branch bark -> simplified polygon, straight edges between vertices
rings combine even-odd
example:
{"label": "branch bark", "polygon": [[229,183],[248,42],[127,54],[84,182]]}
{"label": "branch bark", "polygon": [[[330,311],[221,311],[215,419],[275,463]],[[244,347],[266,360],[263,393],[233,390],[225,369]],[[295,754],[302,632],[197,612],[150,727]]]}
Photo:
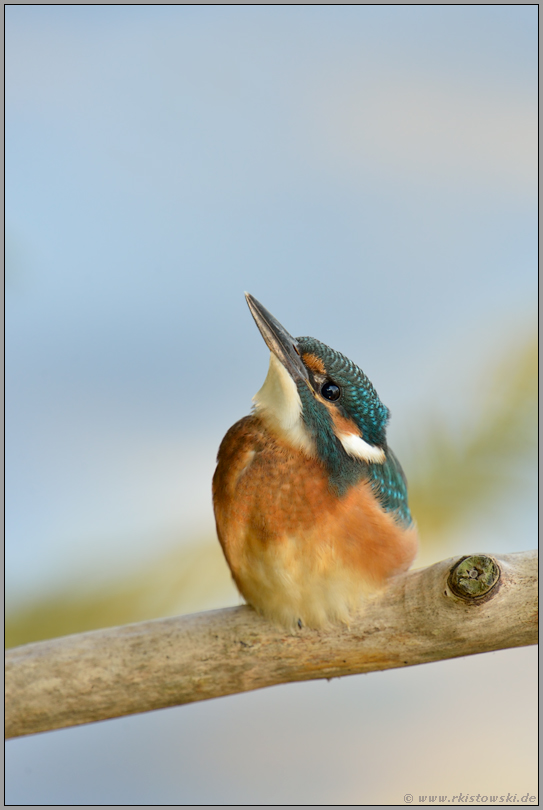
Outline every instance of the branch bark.
{"label": "branch bark", "polygon": [[413,665],[489,651],[537,643],[537,551],[498,556],[480,555],[445,560],[425,569],[412,571],[393,580],[385,591],[371,598],[349,629],[336,627],[325,633],[304,629],[291,635],[278,630],[246,606],[135,624],[25,645],[6,652],[6,737],[13,737],[218,697],[287,682],[333,677]]}

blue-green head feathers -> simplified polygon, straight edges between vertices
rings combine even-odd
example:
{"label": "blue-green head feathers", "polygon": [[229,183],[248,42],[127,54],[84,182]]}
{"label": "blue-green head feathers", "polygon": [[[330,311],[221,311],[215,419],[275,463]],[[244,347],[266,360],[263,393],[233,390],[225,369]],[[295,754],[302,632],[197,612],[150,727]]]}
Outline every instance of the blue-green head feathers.
{"label": "blue-green head feathers", "polygon": [[[379,398],[373,386],[363,371],[344,355],[311,337],[299,337],[297,341],[303,356],[315,357],[322,361],[325,371],[324,376],[340,388],[340,396],[336,403],[338,410],[347,418],[353,420],[361,432],[364,439],[368,444],[384,448],[386,444],[386,427],[389,417],[389,411]],[[310,371],[315,381],[319,381],[320,376],[315,364],[314,369]]]}
{"label": "blue-green head feathers", "polygon": [[[302,403],[302,412],[305,424],[315,443],[319,457],[328,470],[330,485],[340,496],[363,478],[368,479],[383,508],[392,513],[399,522],[409,525],[412,521],[408,506],[406,481],[401,466],[386,442],[386,428],[389,418],[389,412],[364,372],[344,355],[311,337],[298,337],[296,341],[303,361],[308,371],[313,392],[304,382],[298,382],[297,387]],[[346,437],[340,433],[341,425],[354,424],[360,437]]]}
{"label": "blue-green head feathers", "polygon": [[265,307],[252,296],[246,293],[247,302],[257,325],[271,353],[270,368],[265,383],[255,397],[255,407],[294,448],[312,455],[316,452],[328,475],[330,487],[340,497],[361,480],[369,481],[382,507],[401,523],[411,524],[405,479],[399,463],[387,445],[386,430],[389,414],[364,372],[344,355],[311,337],[293,338]]}

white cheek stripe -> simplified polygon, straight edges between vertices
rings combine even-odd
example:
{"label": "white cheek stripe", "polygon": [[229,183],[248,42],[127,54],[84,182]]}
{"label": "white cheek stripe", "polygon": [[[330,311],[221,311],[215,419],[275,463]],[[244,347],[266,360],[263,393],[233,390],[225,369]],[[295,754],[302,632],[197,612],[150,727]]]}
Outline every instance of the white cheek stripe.
{"label": "white cheek stripe", "polygon": [[[271,353],[269,371],[263,386],[253,398],[256,412],[292,446],[312,456],[316,453],[314,443],[303,422],[301,401],[296,386],[289,373],[273,353]],[[348,455],[372,463],[384,463],[386,459],[384,451],[380,448],[370,445],[357,435],[340,431],[335,427],[335,433]]]}
{"label": "white cheek stripe", "polygon": [[351,433],[343,433],[336,430],[336,434],[347,454],[353,457],[361,459],[368,462],[379,463],[384,463],[386,458],[384,451],[380,448],[370,445],[364,441],[361,437]]}

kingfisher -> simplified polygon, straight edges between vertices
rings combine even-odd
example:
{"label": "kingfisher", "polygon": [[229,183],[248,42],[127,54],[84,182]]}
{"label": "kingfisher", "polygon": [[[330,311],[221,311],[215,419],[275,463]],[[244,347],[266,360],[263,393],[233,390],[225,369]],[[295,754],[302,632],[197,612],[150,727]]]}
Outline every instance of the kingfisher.
{"label": "kingfisher", "polygon": [[292,631],[305,626],[319,630],[350,622],[369,594],[383,588],[391,577],[409,569],[417,550],[417,533],[409,510],[406,480],[398,459],[387,444],[386,431],[389,414],[363,370],[342,354],[312,337],[293,338],[262,304],[246,292],[248,307],[270,352],[269,370],[263,385],[253,398],[254,410],[228,430],[220,446],[213,481],[213,501],[218,537],[235,584],[245,600],[275,625]]}

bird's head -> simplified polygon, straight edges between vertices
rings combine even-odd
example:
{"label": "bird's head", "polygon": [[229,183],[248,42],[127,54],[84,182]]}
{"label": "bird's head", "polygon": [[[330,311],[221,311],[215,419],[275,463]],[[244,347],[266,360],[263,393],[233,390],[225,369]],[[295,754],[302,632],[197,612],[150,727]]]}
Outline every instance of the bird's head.
{"label": "bird's head", "polygon": [[332,483],[341,490],[341,478],[359,476],[361,467],[385,464],[386,458],[386,426],[389,414],[366,375],[353,362],[337,351],[311,337],[293,338],[275,318],[253,297],[246,293],[247,302],[257,325],[271,353],[269,371],[264,384],[254,398],[256,413],[292,447],[320,460],[328,469]]}

